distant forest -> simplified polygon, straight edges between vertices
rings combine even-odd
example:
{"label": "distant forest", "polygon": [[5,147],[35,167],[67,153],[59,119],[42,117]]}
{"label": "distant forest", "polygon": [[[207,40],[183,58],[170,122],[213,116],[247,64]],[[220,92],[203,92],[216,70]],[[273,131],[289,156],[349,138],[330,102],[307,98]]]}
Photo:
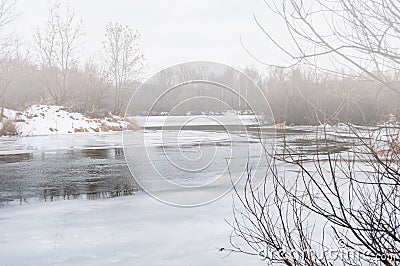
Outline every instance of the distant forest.
{"label": "distant forest", "polygon": [[[139,47],[140,33],[132,28],[116,23],[110,23],[106,26],[102,50],[97,52],[90,60],[83,62],[79,49],[84,39],[84,29],[82,21],[69,9],[56,4],[50,7],[47,20],[42,25],[38,25],[33,35],[35,42],[35,49],[27,53],[21,51],[19,41],[8,36],[3,36],[0,49],[0,120],[7,119],[3,114],[4,108],[22,110],[33,104],[61,105],[71,111],[80,112],[92,118],[103,118],[110,115],[123,115],[129,100],[135,90],[145,78],[146,60]],[[363,76],[352,73],[340,76],[318,72],[305,67],[257,69],[251,66],[240,69],[253,80],[263,92],[271,107],[276,123],[285,123],[289,125],[315,125],[323,123],[338,124],[336,123],[375,124],[400,117],[400,95],[387,90],[384,86]],[[143,112],[150,103],[150,99],[160,93],[158,86],[164,87],[177,80],[176,73],[165,72],[164,80],[160,80],[157,86],[149,87],[141,97],[144,101],[137,103],[139,110],[143,104]],[[180,112],[197,114],[223,111],[206,103],[188,107]],[[245,110],[249,107],[232,97],[208,90],[211,96],[219,97],[237,110]],[[223,73],[219,78],[221,82],[235,88],[244,86],[229,73]],[[154,111],[159,113],[168,112],[170,107],[175,105],[185,97],[186,91],[168,101],[163,108]],[[387,73],[385,79],[395,84],[399,79],[399,72]],[[5,13],[0,16],[0,27],[4,27],[11,19],[12,14]],[[201,69],[192,69],[191,72],[201,76]],[[4,5],[12,5],[12,1],[2,1]],[[194,89],[193,96],[200,92]],[[207,93],[207,88],[200,93]]]}
{"label": "distant forest", "polygon": [[[264,93],[272,110],[276,123],[285,123],[289,125],[317,125],[323,123],[337,124],[350,122],[356,124],[374,124],[394,119],[400,116],[400,95],[385,89],[381,85],[362,76],[356,77],[340,77],[315,73],[309,70],[297,68],[289,69],[271,69],[265,74],[254,68],[245,68],[241,70],[248,75]],[[3,59],[0,75],[9,77],[9,81],[4,84],[5,88],[1,97],[2,107],[21,110],[32,104],[53,104],[62,105],[72,111],[80,112],[92,118],[103,118],[111,114],[122,115],[130,98],[142,82],[133,80],[123,84],[119,89],[119,96],[116,92],[114,84],[102,76],[99,65],[92,63],[86,63],[83,68],[74,67],[69,70],[68,81],[68,88],[60,99],[54,98],[44,84],[42,70],[32,62],[15,59]],[[189,111],[193,114],[212,111],[217,112],[223,111],[214,108],[208,104],[204,103],[185,110],[182,114]],[[207,95],[218,97],[238,110],[250,109],[243,104],[238,106],[236,98],[223,98],[210,91]],[[146,102],[150,95],[156,95],[161,91],[156,88],[148,88],[140,103],[144,106],[152,103]],[[169,105],[159,110],[159,113],[167,112],[187,95],[177,95],[174,102],[169,100]],[[234,88],[242,86],[226,77],[221,77],[221,82],[225,82]],[[167,82],[159,86],[168,86]],[[391,79],[398,79],[394,75]],[[116,96],[120,100],[116,103]]]}
{"label": "distant forest", "polygon": [[[253,67],[239,69],[255,83],[265,96],[273,113],[276,123],[286,123],[286,125],[317,125],[325,123],[333,124],[342,123],[351,123],[363,125],[380,123],[389,121],[394,122],[400,114],[400,95],[395,92],[388,90],[382,85],[361,75],[349,74],[340,76],[313,71],[308,68],[270,68],[263,72]],[[180,93],[169,98],[164,104],[161,100],[153,111],[166,114],[186,98],[197,96],[211,96],[219,99],[238,111],[243,111],[251,109],[244,103],[239,101],[237,96],[203,85],[180,91]],[[207,77],[206,69],[183,69],[177,73],[172,73],[165,70],[161,79],[147,87],[139,98],[137,110],[149,110],[149,107],[165,88],[180,82],[189,72],[192,79],[200,79],[200,77]],[[221,83],[226,84],[242,94],[253,103],[264,100],[255,98],[260,95],[244,92],[247,86],[241,77],[228,71],[215,78]],[[211,113],[221,113],[220,105],[215,105],[206,97],[203,101],[196,105],[188,106],[178,114],[183,114],[188,111],[192,114]],[[387,80],[398,81],[398,73],[386,77]]]}

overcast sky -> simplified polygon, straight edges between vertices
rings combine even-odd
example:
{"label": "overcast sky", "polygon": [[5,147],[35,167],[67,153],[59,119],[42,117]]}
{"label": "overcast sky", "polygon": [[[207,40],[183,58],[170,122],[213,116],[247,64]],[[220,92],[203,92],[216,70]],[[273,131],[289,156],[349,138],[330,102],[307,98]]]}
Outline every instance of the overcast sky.
{"label": "overcast sky", "polygon": [[[254,12],[272,32],[279,31],[278,22],[273,18],[262,0],[149,0],[145,1],[137,0],[70,0],[58,2],[64,3],[69,2],[70,7],[84,22],[86,35],[83,50],[84,56],[93,55],[100,49],[104,34],[104,27],[109,22],[117,22],[128,25],[140,31],[142,35],[140,44],[149,64],[150,74],[174,64],[186,61],[197,60],[210,60],[236,66],[254,65],[259,66],[245,51],[240,42],[240,36],[249,49],[261,59],[274,63],[279,62],[279,54],[258,28],[253,19]],[[38,25],[42,25],[46,18],[50,0],[17,0],[17,10],[20,14],[19,18],[12,26],[20,38],[28,47],[33,45],[33,36],[34,28]]]}

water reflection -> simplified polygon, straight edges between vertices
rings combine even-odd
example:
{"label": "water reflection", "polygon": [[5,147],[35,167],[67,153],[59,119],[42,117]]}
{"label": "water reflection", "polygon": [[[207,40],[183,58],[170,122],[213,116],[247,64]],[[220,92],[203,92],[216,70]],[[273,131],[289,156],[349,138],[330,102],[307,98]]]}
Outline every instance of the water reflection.
{"label": "water reflection", "polygon": [[92,184],[87,192],[81,193],[79,189],[73,191],[69,191],[65,189],[44,189],[43,198],[44,202],[51,202],[57,200],[64,200],[83,199],[92,200],[104,198],[111,198],[132,195],[140,190],[136,187],[127,186],[123,188],[118,187],[113,190],[109,191],[98,191],[98,185]]}
{"label": "water reflection", "polygon": [[90,199],[109,198],[130,195],[140,190],[138,186],[132,177],[126,164],[122,148],[92,148],[90,149],[71,149],[63,151],[18,154],[12,155],[0,155],[0,204],[7,204],[22,203],[38,200],[49,201],[79,199],[77,198]]}
{"label": "water reflection", "polygon": [[20,154],[6,154],[0,155],[0,163],[15,163],[23,161],[31,160],[33,158],[33,154],[31,153],[24,153]]}

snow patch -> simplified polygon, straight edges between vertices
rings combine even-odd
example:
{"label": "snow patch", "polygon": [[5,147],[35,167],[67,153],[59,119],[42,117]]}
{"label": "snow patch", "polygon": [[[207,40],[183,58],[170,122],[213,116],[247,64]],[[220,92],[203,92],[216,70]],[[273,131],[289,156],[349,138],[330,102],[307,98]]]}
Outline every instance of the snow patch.
{"label": "snow patch", "polygon": [[123,130],[124,124],[122,118],[117,116],[109,118],[99,119],[90,119],[79,113],[65,111],[62,106],[34,105],[24,111],[20,112],[8,109],[3,110],[5,118],[16,121],[16,127],[17,131],[20,136],[34,136],[43,135],[66,134],[90,132],[98,132],[121,131]]}

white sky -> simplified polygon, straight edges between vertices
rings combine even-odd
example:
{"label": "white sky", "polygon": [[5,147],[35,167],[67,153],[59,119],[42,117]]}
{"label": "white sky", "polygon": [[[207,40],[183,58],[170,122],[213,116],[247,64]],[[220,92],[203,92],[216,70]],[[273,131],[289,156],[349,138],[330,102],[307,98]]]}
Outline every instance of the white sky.
{"label": "white sky", "polygon": [[[272,18],[270,13],[262,0],[146,0],[69,0],[69,5],[84,22],[85,28],[85,44],[82,50],[84,56],[94,55],[101,49],[105,25],[110,21],[128,25],[140,31],[142,35],[140,45],[147,59],[150,70],[150,74],[174,64],[185,61],[198,60],[209,60],[236,66],[254,65],[259,66],[244,50],[240,42],[240,36],[248,48],[252,51],[261,59],[273,63],[281,62],[276,48],[265,38],[253,19],[253,12],[257,15],[268,29],[276,33],[280,31],[277,20]],[[20,14],[18,20],[11,25],[27,48],[32,49],[34,28],[43,24],[46,18],[50,0],[17,0],[17,10]]]}

